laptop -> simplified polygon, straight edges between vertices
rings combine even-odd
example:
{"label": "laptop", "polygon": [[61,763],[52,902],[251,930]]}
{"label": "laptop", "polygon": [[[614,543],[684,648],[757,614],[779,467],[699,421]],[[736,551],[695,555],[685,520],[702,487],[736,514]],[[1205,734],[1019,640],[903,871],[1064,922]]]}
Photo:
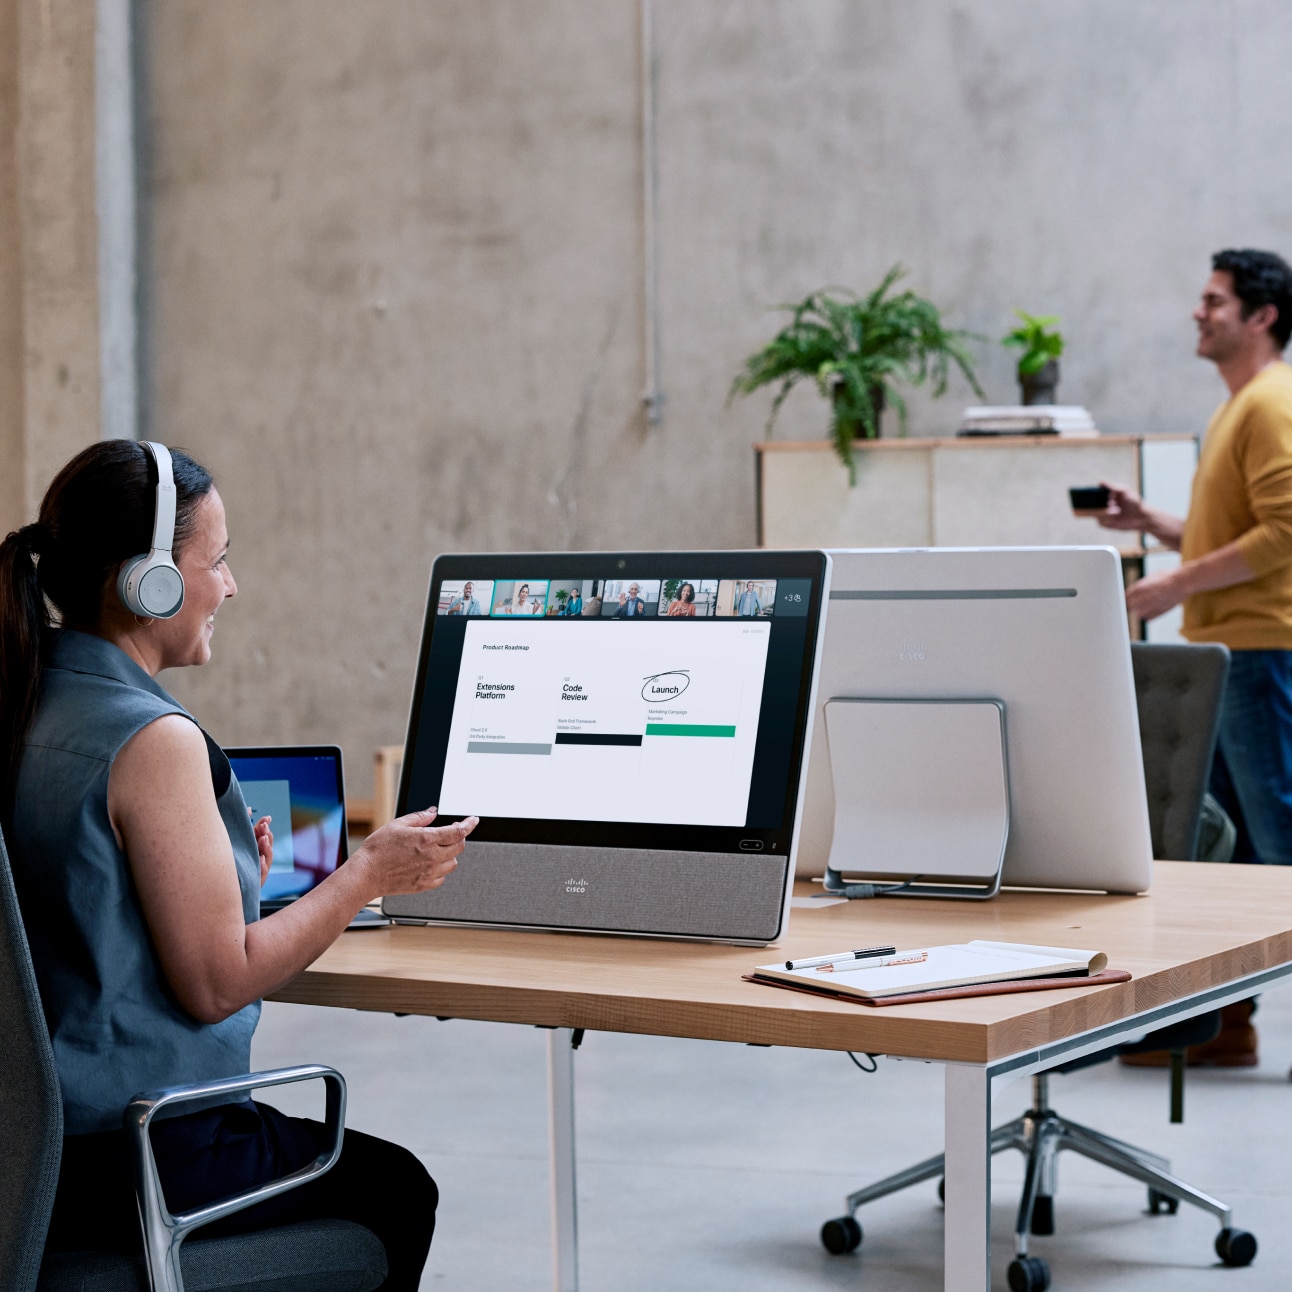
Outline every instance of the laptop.
{"label": "laptop", "polygon": [[[280,910],[317,886],[348,858],[348,845],[341,749],[333,745],[241,747],[224,749],[254,820],[271,816],[274,839],[273,862],[261,894],[261,916]],[[373,927],[390,922],[375,910],[364,909],[348,927]]]}

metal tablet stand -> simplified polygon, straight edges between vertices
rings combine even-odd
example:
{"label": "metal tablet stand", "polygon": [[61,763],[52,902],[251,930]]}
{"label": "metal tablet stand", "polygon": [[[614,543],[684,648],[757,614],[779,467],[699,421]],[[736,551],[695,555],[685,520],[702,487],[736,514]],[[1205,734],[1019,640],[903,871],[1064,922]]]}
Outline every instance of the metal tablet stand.
{"label": "metal tablet stand", "polygon": [[[1009,780],[1003,703],[995,699],[929,700],[835,698],[826,702],[825,715],[835,802],[833,842],[824,881],[826,892],[848,897],[887,895],[987,899],[999,890],[1009,826]],[[875,877],[864,882],[844,882],[843,874]]]}

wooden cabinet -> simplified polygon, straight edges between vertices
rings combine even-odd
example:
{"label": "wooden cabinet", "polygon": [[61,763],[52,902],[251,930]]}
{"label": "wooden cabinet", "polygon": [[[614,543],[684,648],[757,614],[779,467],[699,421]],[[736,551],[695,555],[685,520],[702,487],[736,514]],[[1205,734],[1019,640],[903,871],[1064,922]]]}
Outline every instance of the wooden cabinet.
{"label": "wooden cabinet", "polygon": [[[1153,505],[1183,516],[1199,449],[1196,436],[1099,436],[1090,438],[1024,437],[879,440],[857,445],[857,485],[853,486],[828,441],[756,444],[759,545],[778,548],[823,547],[1007,546],[1111,544],[1123,552],[1129,579],[1148,569],[1164,568],[1179,558],[1170,552],[1145,552],[1140,535],[1100,529],[1092,520],[1072,515],[1067,489],[1104,480],[1131,485]],[[1175,640],[1178,636],[1178,612],[1149,625],[1149,640]]]}

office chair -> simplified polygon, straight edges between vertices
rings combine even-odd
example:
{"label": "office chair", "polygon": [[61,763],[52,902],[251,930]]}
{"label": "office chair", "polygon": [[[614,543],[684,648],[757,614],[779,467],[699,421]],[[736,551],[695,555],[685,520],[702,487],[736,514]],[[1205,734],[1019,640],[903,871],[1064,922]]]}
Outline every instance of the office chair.
{"label": "office chair", "polygon": [[[1149,1211],[1174,1213],[1182,1200],[1215,1214],[1223,1226],[1214,1245],[1223,1264],[1240,1267],[1253,1261],[1257,1245],[1252,1234],[1232,1227],[1230,1207],[1171,1175],[1167,1159],[1061,1117],[1049,1107],[1049,1072],[1068,1072],[1127,1053],[1167,1050],[1171,1055],[1171,1120],[1182,1121],[1184,1059],[1186,1047],[1212,1039],[1220,1029],[1217,1010],[1033,1076],[1032,1106],[1017,1119],[992,1131],[991,1154],[1014,1147],[1028,1159],[1015,1229],[1015,1258],[1007,1271],[1011,1292],[1042,1292],[1051,1285],[1048,1263],[1028,1254],[1028,1236],[1053,1234],[1057,1155],[1069,1149],[1147,1184]],[[1154,858],[1192,860],[1197,856],[1200,820],[1218,728],[1228,662],[1227,648],[1213,645],[1153,645],[1133,643],[1132,655]],[[863,1234],[854,1214],[861,1205],[944,1173],[944,1156],[938,1155],[852,1194],[846,1200],[847,1214],[824,1223],[821,1241],[834,1255],[856,1250]],[[939,1182],[939,1197],[944,1196],[945,1180]]]}
{"label": "office chair", "polygon": [[[354,1222],[323,1220],[281,1226],[230,1237],[184,1241],[191,1230],[298,1185],[330,1168],[339,1153],[344,1116],[344,1082],[332,1069],[313,1066],[151,1092],[131,1102],[128,1123],[132,1135],[145,1246],[143,1255],[96,1251],[58,1253],[41,1260],[58,1178],[63,1132],[61,1094],[4,843],[0,835],[0,1120],[0,1287],[11,1292],[246,1292],[370,1292],[386,1281],[387,1265],[384,1247],[372,1232]],[[332,1151],[287,1178],[193,1213],[171,1216],[162,1198],[147,1139],[148,1124],[159,1109],[212,1093],[232,1094],[269,1085],[318,1078],[327,1081],[327,1122],[333,1138]]]}

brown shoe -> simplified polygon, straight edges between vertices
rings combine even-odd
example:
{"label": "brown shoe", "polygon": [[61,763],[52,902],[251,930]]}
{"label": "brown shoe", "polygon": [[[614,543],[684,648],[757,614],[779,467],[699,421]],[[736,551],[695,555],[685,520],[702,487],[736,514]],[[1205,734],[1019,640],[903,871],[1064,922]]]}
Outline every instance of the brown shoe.
{"label": "brown shoe", "polygon": [[1187,1052],[1188,1066],[1211,1067],[1253,1067],[1259,1065],[1257,1031],[1250,1020],[1255,1011],[1255,1000],[1246,1000],[1224,1007],[1221,1012],[1221,1031],[1213,1040],[1190,1048]]}
{"label": "brown shoe", "polygon": [[[1186,1053],[1186,1064],[1191,1067],[1253,1067],[1259,1064],[1257,1031],[1250,1020],[1255,1011],[1255,1001],[1247,1000],[1224,1007],[1221,1011],[1221,1032],[1210,1041],[1189,1047]],[[1120,1056],[1120,1062],[1126,1066],[1165,1067],[1170,1065],[1170,1051],[1162,1050]]]}

